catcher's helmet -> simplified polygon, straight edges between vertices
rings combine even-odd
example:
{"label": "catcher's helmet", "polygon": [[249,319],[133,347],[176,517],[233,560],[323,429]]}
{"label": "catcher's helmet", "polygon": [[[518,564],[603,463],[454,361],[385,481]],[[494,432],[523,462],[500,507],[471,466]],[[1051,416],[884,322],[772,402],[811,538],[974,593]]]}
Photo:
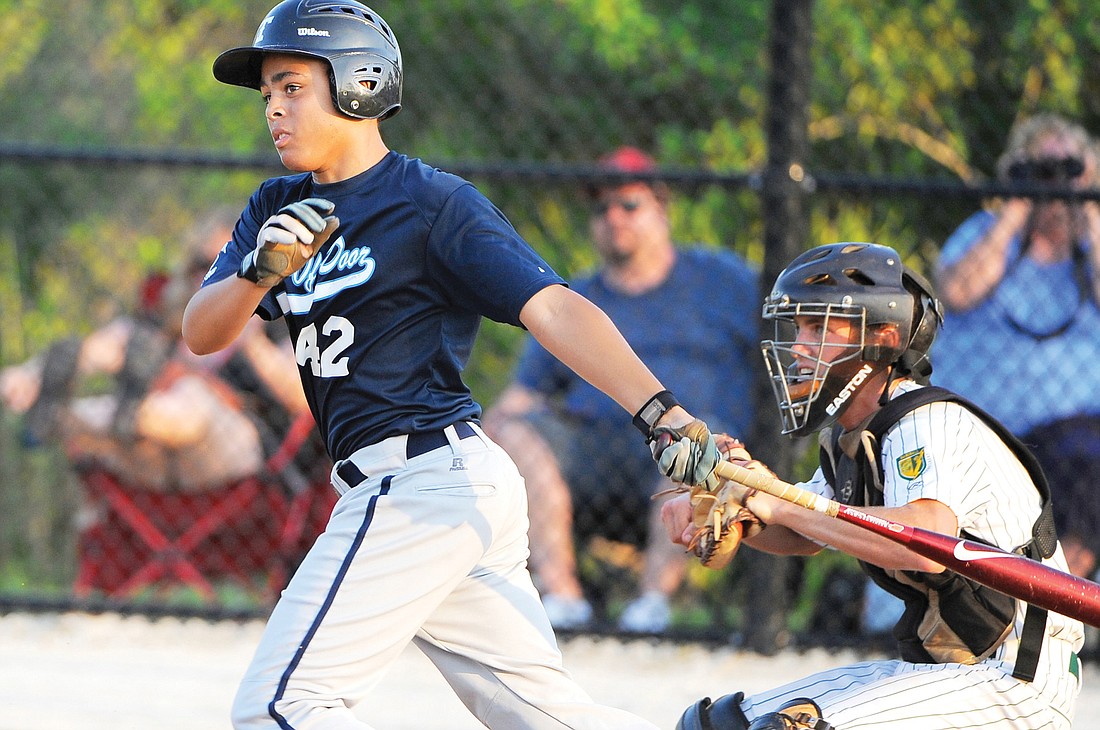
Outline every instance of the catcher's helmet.
{"label": "catcher's helmet", "polygon": [[230,49],[219,55],[213,66],[214,77],[224,83],[258,89],[260,85],[260,69],[264,53],[285,53],[321,59],[327,62],[330,70],[330,83],[335,107],[348,116],[366,119],[384,119],[397,113],[401,108],[402,64],[398,43],[388,24],[370,8],[353,0],[284,0],[272,9],[259,26],[252,46]]}
{"label": "catcher's helmet", "polygon": [[[764,304],[763,317],[775,323],[775,339],[761,342],[774,392],[784,423],[783,433],[802,435],[836,421],[851,401],[851,397],[882,371],[893,367],[892,377],[907,375],[923,381],[932,373],[928,353],[942,319],[940,306],[926,280],[903,264],[898,253],[889,247],[868,243],[842,243],[824,245],[803,253],[781,272]],[[840,347],[841,355],[825,361],[820,356],[829,319],[847,319],[852,325],[853,335],[849,344]],[[795,316],[823,317],[826,326],[818,343],[794,341]],[[897,327],[897,347],[889,347],[870,335],[877,326],[887,324]],[[801,357],[796,357],[795,345],[801,345]],[[807,355],[806,348],[817,347]]]}

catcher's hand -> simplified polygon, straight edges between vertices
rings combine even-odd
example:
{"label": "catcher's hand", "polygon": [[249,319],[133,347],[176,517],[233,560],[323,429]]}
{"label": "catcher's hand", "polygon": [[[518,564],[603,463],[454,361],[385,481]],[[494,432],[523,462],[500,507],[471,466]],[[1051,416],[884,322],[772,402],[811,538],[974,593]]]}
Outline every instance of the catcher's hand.
{"label": "catcher's hand", "polygon": [[[753,536],[761,531],[765,525],[744,504],[756,491],[732,481],[723,480],[714,491],[701,486],[694,487],[689,491],[692,508],[692,521],[695,531],[688,547],[706,568],[719,569],[729,564],[739,548],[743,538]],[[718,434],[714,439],[724,459],[748,468],[765,468],[760,462],[754,460],[741,442],[725,434]]]}
{"label": "catcher's hand", "polygon": [[714,437],[705,423],[696,419],[682,427],[658,426],[654,428],[650,440],[651,451],[661,473],[673,481],[692,486],[699,485],[713,490],[719,482],[714,470],[720,458]]}
{"label": "catcher's hand", "polygon": [[283,207],[262,226],[257,237],[257,247],[244,258],[238,275],[263,287],[270,288],[301,268],[329,238],[339,225],[339,219],[331,214],[335,207],[334,203],[320,198],[309,198]]}

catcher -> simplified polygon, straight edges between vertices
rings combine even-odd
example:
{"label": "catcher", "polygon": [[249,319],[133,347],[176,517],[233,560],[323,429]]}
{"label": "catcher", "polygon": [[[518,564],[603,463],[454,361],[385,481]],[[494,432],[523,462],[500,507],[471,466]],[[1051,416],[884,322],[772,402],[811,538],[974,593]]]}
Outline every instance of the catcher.
{"label": "catcher", "polygon": [[[762,343],[786,434],[803,435],[820,429],[821,465],[804,488],[891,520],[1024,553],[1065,572],[1066,562],[1053,530],[1046,481],[1031,454],[994,419],[949,391],[925,385],[932,370],[927,355],[940,324],[939,305],[926,281],[905,267],[894,249],[868,243],[839,243],[814,248],[795,259],[779,276],[764,306],[764,318],[775,323],[776,337]],[[696,488],[663,504],[661,516],[672,541],[688,546],[710,568],[727,564],[743,540],[754,548],[781,554],[813,554],[827,546],[854,555],[875,582],[904,601],[906,609],[894,630],[901,658],[866,662],[826,671],[750,697],[739,691],[712,701],[706,697],[685,710],[678,730],[713,730],[888,727],[894,730],[944,730],[961,727],[1008,728],[1070,728],[1081,675],[1077,655],[1084,630],[1079,622],[1026,604],[978,585],[886,539],[821,514],[729,482]],[[763,469],[736,440],[718,439],[725,457],[751,469]],[[679,451],[686,446],[658,435],[655,451]]]}

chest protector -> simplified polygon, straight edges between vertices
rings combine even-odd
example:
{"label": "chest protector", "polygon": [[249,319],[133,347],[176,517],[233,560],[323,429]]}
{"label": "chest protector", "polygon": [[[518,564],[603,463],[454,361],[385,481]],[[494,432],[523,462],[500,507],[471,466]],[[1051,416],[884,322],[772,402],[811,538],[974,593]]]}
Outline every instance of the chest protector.
{"label": "chest protector", "polygon": [[[975,663],[990,657],[1013,630],[1017,600],[948,570],[938,574],[884,569],[861,561],[861,567],[878,586],[905,602],[905,611],[893,630],[903,660],[918,663]],[[884,506],[881,438],[907,413],[930,402],[945,401],[957,403],[981,418],[1017,456],[1042,498],[1042,509],[1032,528],[1032,539],[1013,550],[1038,561],[1052,556],[1057,545],[1048,484],[1036,459],[1024,445],[992,416],[962,397],[939,387],[928,386],[901,394],[887,403],[868,423],[861,434],[858,458],[849,458],[839,446],[840,430],[837,426],[820,432],[822,472],[834,490],[837,500],[854,507]],[[1032,681],[1045,634],[1046,610],[1030,604],[1026,611],[1023,631],[1013,675],[1024,681]],[[983,542],[963,531],[962,538]]]}

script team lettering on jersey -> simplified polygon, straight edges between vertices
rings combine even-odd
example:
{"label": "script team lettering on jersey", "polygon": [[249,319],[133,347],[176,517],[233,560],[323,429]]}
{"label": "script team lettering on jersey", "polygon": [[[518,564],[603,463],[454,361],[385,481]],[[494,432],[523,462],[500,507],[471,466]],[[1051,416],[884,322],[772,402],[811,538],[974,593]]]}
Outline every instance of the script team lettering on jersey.
{"label": "script team lettering on jersey", "polygon": [[[310,310],[314,302],[330,298],[345,289],[361,285],[371,279],[376,269],[375,259],[371,255],[371,246],[363,246],[347,249],[344,237],[340,236],[323,256],[317,256],[290,277],[291,281],[305,290],[302,294],[286,294],[287,308],[293,314],[304,314]],[[318,278],[323,275],[327,276],[335,271],[342,274],[328,279],[318,284]]]}

